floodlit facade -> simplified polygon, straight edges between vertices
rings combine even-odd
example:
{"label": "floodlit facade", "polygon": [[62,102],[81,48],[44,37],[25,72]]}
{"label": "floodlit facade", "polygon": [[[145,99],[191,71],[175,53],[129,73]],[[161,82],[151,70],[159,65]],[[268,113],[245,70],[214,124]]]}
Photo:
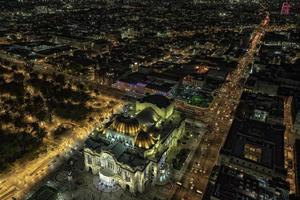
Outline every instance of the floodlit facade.
{"label": "floodlit facade", "polygon": [[142,193],[149,184],[162,184],[171,176],[169,161],[171,161],[176,150],[177,142],[182,136],[185,130],[184,118],[181,114],[174,110],[174,103],[162,95],[152,95],[145,97],[134,104],[130,110],[126,110],[121,114],[115,116],[96,133],[87,140],[84,150],[84,155],[85,169],[95,174],[99,175],[99,183],[111,187],[119,186],[124,189],[134,193],[138,192]]}

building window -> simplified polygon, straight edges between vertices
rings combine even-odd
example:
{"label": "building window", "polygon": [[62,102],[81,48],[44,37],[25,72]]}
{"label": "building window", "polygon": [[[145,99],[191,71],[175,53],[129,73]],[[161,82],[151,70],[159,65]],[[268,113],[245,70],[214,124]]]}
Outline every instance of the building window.
{"label": "building window", "polygon": [[118,169],[118,173],[121,177],[122,173],[122,170],[120,166]]}
{"label": "building window", "polygon": [[110,160],[109,162],[108,160],[107,165],[109,169],[113,169],[113,164]]}
{"label": "building window", "polygon": [[101,166],[101,162],[100,158],[96,158],[96,165]]}
{"label": "building window", "polygon": [[251,144],[245,144],[244,149],[244,156],[245,158],[256,162],[260,162],[262,153],[262,149],[261,148]]}
{"label": "building window", "polygon": [[92,160],[91,156],[87,155],[87,162],[88,164],[92,164]]}
{"label": "building window", "polygon": [[130,175],[126,170],[125,172],[125,180],[126,182],[130,182],[131,178],[130,179]]}

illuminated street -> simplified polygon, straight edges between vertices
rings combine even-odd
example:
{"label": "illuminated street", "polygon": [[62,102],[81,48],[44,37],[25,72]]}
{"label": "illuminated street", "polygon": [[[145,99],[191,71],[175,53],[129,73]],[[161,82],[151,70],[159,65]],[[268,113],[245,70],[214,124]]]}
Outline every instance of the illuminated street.
{"label": "illuminated street", "polygon": [[0,0],[0,200],[214,200],[299,200],[300,194],[300,26],[299,0],[266,1],[236,0],[60,0]]}
{"label": "illuminated street", "polygon": [[[268,15],[252,35],[252,40],[248,51],[244,57],[242,57],[237,68],[230,76],[230,81],[221,88],[219,94],[214,100],[208,111],[204,111],[197,115],[200,119],[208,124],[212,132],[208,132],[199,146],[182,180],[183,186],[176,186],[174,196],[168,198],[173,199],[199,199],[202,195],[207,185],[208,179],[213,167],[217,163],[219,151],[222,145],[231,124],[232,118],[231,114],[236,107],[243,89],[238,86],[240,80],[248,70],[248,65],[252,63],[253,57],[256,52],[257,46],[260,42],[263,35],[265,26],[267,26],[266,20],[268,20]],[[201,172],[193,173],[193,168],[197,167],[197,162],[206,173]],[[203,153],[203,146],[206,149]],[[196,186],[192,187],[191,188],[191,184]]]}
{"label": "illuminated street", "polygon": [[[20,199],[24,198],[32,188],[41,181],[58,166],[67,158],[72,154],[72,148],[80,148],[82,144],[93,129],[97,125],[101,123],[100,117],[99,113],[94,113],[92,117],[94,122],[83,123],[79,126],[75,125],[76,126],[73,131],[76,135],[71,135],[65,138],[64,137],[60,143],[54,144],[50,140],[45,143],[47,146],[47,152],[38,156],[36,159],[17,165],[11,171],[9,174],[2,175],[0,180],[1,186],[0,199],[6,200],[7,199],[11,199],[13,197]],[[107,107],[100,108],[103,110],[101,115],[105,118],[108,118],[111,114],[111,110],[117,111],[122,106],[121,102],[113,99],[104,97],[100,97],[96,102],[97,103],[114,100],[116,102],[111,109]],[[66,123],[61,120],[60,123]]]}

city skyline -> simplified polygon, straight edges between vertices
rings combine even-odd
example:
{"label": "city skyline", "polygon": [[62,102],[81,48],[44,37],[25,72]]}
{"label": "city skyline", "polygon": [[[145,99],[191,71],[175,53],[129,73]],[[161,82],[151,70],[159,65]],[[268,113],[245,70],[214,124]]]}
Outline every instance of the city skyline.
{"label": "city skyline", "polygon": [[300,198],[300,111],[300,1],[200,0],[167,0],[162,2],[153,0],[18,0],[6,1],[2,0],[0,6],[0,200],[92,200],[96,199],[161,200],[229,200],[252,199],[292,200]]}

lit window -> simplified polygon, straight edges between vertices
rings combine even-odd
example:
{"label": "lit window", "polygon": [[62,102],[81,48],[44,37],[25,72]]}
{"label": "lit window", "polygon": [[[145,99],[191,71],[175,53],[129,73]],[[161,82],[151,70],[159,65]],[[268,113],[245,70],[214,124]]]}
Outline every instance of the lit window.
{"label": "lit window", "polygon": [[109,161],[108,161],[107,165],[109,169],[113,169],[113,163]]}
{"label": "lit window", "polygon": [[251,144],[245,144],[244,149],[244,156],[245,158],[256,162],[260,162],[261,159],[262,149],[258,147]]}
{"label": "lit window", "polygon": [[87,156],[87,160],[88,164],[92,164],[92,160],[91,156]]}

